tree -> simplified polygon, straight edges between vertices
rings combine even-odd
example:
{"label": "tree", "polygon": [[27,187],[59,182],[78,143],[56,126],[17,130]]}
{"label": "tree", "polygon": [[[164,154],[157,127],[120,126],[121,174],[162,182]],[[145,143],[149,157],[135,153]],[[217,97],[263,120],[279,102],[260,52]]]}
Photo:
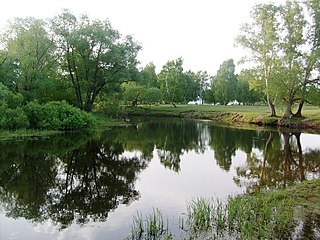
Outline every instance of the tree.
{"label": "tree", "polygon": [[[301,92],[301,97],[297,111],[295,114],[296,117],[302,117],[302,109],[305,101],[309,101],[313,104],[319,105],[319,103],[315,103],[318,101],[314,101],[318,97],[320,93],[318,88],[320,84],[320,77],[312,79],[312,72],[319,66],[320,50],[320,5],[319,1],[315,0],[308,0],[304,2],[310,17],[307,23],[307,38],[306,43],[308,47],[306,51],[303,54],[303,62],[304,66],[303,68],[304,72],[303,81]],[[316,71],[319,72],[319,70]]]}
{"label": "tree", "polygon": [[237,79],[236,98],[237,101],[246,105],[250,104],[254,104],[256,102],[260,101],[262,98],[262,94],[257,91],[253,89],[250,89],[250,85],[246,78],[246,71],[242,71],[238,77]]}
{"label": "tree", "polygon": [[181,100],[181,95],[179,95],[179,86],[183,77],[183,60],[182,58],[178,58],[178,59],[170,61],[167,62],[163,67],[158,77],[159,77],[160,89],[162,90],[165,101],[170,102],[175,106],[174,102],[180,102]]}
{"label": "tree", "polygon": [[301,87],[303,80],[303,61],[302,54],[301,50],[304,45],[306,41],[303,33],[306,22],[304,18],[303,11],[302,7],[295,1],[287,1],[285,5],[280,8],[281,18],[281,22],[280,29],[282,33],[282,38],[280,44],[280,48],[282,53],[281,60],[281,69],[279,73],[278,73],[280,77],[278,82],[279,86],[280,96],[284,96],[282,98],[286,105],[285,112],[283,118],[286,119],[290,118],[292,115],[291,109],[296,99],[295,99],[298,93],[301,89]]}
{"label": "tree", "polygon": [[152,63],[154,62],[151,62],[145,66],[141,71],[141,83],[148,88],[154,87],[159,88],[158,77],[156,73],[156,66]]}
{"label": "tree", "polygon": [[89,19],[85,14],[78,19],[68,11],[64,11],[52,20],[52,29],[55,34],[55,40],[60,52],[61,69],[63,74],[67,74],[68,78],[71,82],[76,96],[78,107],[90,112],[95,101],[100,92],[109,92],[115,89],[120,88],[120,84],[125,80],[132,79],[137,72],[136,66],[138,62],[136,58],[138,51],[142,48],[133,39],[131,36],[122,37],[117,31],[112,28],[110,22],[107,20],[102,21]]}
{"label": "tree", "polygon": [[137,103],[143,99],[143,95],[145,91],[145,88],[140,84],[135,82],[131,82],[129,83],[125,83],[123,84],[124,90],[124,94],[123,92],[124,98],[124,100],[128,102],[131,102],[132,106],[135,107],[139,104]]}
{"label": "tree", "polygon": [[254,71],[257,75],[256,80],[264,82],[264,91],[266,95],[269,108],[270,108],[271,116],[276,116],[275,103],[277,96],[272,91],[275,86],[273,85],[274,75],[274,70],[277,66],[278,62],[277,60],[279,36],[277,31],[278,27],[277,19],[279,14],[279,8],[271,4],[256,4],[253,8],[251,14],[251,23],[244,24],[241,28],[241,34],[236,39],[236,43],[249,51],[249,58],[245,58],[244,61],[254,62]]}
{"label": "tree", "polygon": [[55,48],[53,42],[46,29],[46,22],[42,20],[29,17],[24,19],[20,18],[16,18],[10,24],[2,39],[2,43],[6,52],[7,58],[11,67],[16,71],[11,72],[11,76],[7,80],[5,84],[15,91],[23,94],[25,102],[28,102],[36,98],[34,94],[37,89],[41,88],[50,82],[56,71],[55,65],[56,61],[54,55]]}
{"label": "tree", "polygon": [[154,103],[158,103],[161,102],[162,98],[162,94],[160,89],[158,88],[153,87],[146,89],[143,95],[143,101],[150,104]]}
{"label": "tree", "polygon": [[202,102],[203,104],[203,100],[205,100],[207,96],[206,97],[206,92],[209,88],[209,85],[212,79],[212,77],[205,71],[198,71],[196,74],[196,79],[198,87],[198,95]]}
{"label": "tree", "polygon": [[237,83],[235,72],[235,67],[233,59],[230,59],[223,62],[218,70],[216,75],[214,76],[213,81],[214,88],[213,88],[215,99],[219,102],[226,104],[230,101],[231,101],[235,100],[235,96],[236,92],[235,91]]}

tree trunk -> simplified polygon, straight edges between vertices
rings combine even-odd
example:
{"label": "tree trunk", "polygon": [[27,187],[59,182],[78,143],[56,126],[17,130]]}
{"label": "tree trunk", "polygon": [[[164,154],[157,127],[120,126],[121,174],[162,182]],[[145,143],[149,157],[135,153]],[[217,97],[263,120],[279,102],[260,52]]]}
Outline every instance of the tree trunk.
{"label": "tree trunk", "polygon": [[268,96],[267,101],[268,105],[270,109],[271,114],[270,117],[276,117],[277,116],[276,113],[275,106],[272,102]]}
{"label": "tree trunk", "polygon": [[301,119],[302,115],[302,109],[304,104],[304,100],[301,100],[298,107],[297,112],[293,115],[296,117],[300,117]]}
{"label": "tree trunk", "polygon": [[282,118],[282,119],[286,119],[286,120],[291,118],[292,114],[291,108],[291,104],[289,103],[288,103],[284,114]]}
{"label": "tree trunk", "polygon": [[285,112],[282,118],[283,119],[290,119],[293,114],[292,111],[292,107],[294,100],[293,102],[293,98],[294,97],[290,96],[288,101],[287,104]]}

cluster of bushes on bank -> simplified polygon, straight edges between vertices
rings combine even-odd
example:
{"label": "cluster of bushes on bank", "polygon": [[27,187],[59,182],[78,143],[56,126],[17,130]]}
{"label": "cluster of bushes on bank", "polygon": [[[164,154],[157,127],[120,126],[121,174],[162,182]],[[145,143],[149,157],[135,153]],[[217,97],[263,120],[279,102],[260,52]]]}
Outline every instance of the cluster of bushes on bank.
{"label": "cluster of bushes on bank", "polygon": [[91,115],[72,106],[64,101],[52,101],[45,104],[41,104],[37,102],[31,102],[26,105],[22,105],[23,99],[22,94],[15,94],[8,90],[4,85],[0,84],[0,128],[5,129],[14,130],[26,128],[54,130],[73,130],[89,128],[93,126],[94,120]]}

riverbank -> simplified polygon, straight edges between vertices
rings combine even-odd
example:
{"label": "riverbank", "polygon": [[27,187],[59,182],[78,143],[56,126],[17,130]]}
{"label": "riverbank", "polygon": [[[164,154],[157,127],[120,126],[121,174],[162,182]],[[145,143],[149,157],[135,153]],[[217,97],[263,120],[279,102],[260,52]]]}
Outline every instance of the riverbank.
{"label": "riverbank", "polygon": [[[128,116],[152,116],[175,117],[198,119],[203,119],[217,121],[229,124],[252,124],[260,126],[265,126],[294,129],[299,129],[306,132],[320,133],[320,108],[316,107],[306,106],[303,112],[303,118],[293,118],[285,121],[280,118],[282,117],[269,117],[269,108],[266,106],[223,106],[201,105],[177,105],[176,108],[171,105],[160,105],[156,106],[141,106],[134,108],[130,107],[125,109]],[[278,116],[282,115],[281,109],[278,109]]]}

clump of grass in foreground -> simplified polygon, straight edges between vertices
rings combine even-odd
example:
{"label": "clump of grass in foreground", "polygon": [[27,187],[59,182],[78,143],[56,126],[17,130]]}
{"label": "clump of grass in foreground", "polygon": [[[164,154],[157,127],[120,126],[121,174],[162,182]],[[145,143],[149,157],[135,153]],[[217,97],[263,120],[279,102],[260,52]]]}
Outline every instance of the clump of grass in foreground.
{"label": "clump of grass in foreground", "polygon": [[[288,188],[267,193],[262,193],[251,195],[244,195],[229,197],[224,203],[220,200],[200,198],[192,200],[187,206],[187,218],[186,223],[181,228],[184,232],[186,239],[291,239],[296,230],[296,226],[307,220],[312,222],[311,217],[319,218],[320,212],[320,179],[315,179]],[[144,221],[139,214],[134,220],[132,230],[132,239],[172,239],[173,237],[168,229],[169,222],[164,229],[162,215],[159,210],[154,211]]]}
{"label": "clump of grass in foreground", "polygon": [[167,227],[165,227],[161,211],[157,209],[153,209],[153,213],[149,214],[144,218],[143,218],[141,213],[137,213],[137,215],[133,217],[133,223],[131,227],[131,240],[146,239],[164,239],[168,240],[173,238],[172,237],[169,231],[168,226],[168,221],[166,226]]}
{"label": "clump of grass in foreground", "polygon": [[274,238],[281,239],[287,239],[294,225],[293,212],[293,199],[281,191],[265,195],[266,194],[251,195],[246,195],[234,197],[229,197],[225,203],[219,200],[210,200],[201,198],[194,200],[188,205],[188,211],[189,235],[214,238],[226,237],[228,238],[239,237],[242,239],[270,239]]}

